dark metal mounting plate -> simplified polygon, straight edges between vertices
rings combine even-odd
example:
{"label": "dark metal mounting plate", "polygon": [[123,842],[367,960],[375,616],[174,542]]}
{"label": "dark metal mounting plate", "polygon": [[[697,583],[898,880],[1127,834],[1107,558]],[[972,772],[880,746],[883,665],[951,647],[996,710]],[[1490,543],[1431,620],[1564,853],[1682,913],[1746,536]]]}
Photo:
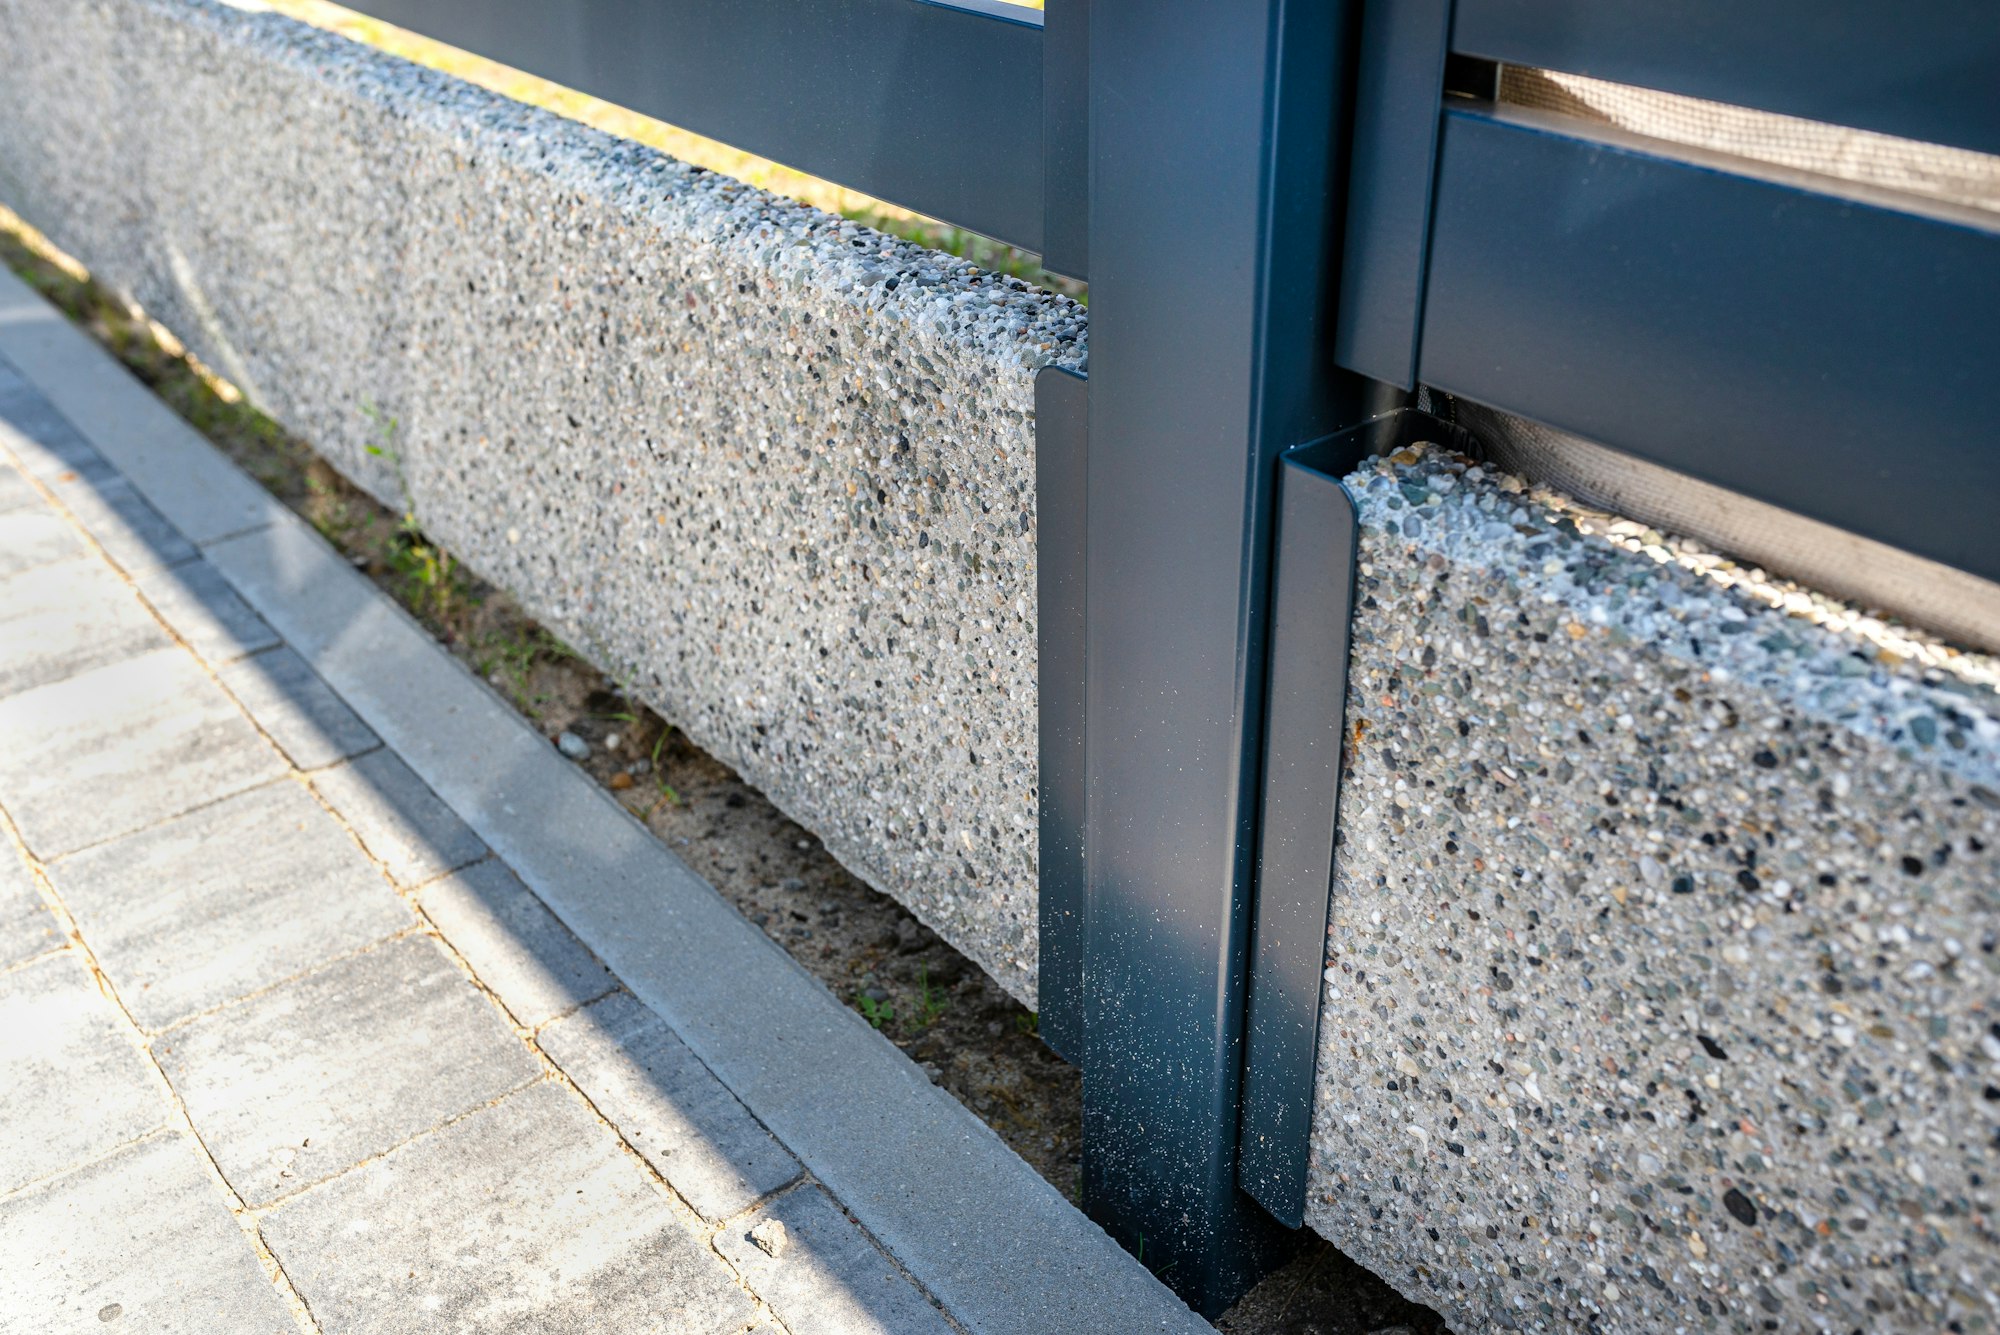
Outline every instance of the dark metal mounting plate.
{"label": "dark metal mounting plate", "polygon": [[1427,440],[1476,454],[1476,443],[1462,428],[1406,407],[1288,452],[1281,459],[1255,920],[1252,938],[1238,1180],[1241,1186],[1284,1225],[1303,1225],[1326,929],[1331,894],[1345,734],[1344,722],[1358,532],[1356,508],[1340,479],[1366,459]]}

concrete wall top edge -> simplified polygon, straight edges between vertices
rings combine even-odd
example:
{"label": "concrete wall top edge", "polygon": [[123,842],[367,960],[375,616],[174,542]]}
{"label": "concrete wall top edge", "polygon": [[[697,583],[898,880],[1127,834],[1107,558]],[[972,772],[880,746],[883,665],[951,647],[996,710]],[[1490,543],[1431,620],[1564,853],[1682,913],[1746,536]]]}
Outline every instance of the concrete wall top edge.
{"label": "concrete wall top edge", "polygon": [[2000,659],[1951,647],[1936,637],[1737,563],[1701,545],[1600,510],[1507,473],[1426,450],[1364,465],[1347,479],[1368,528],[1385,538],[1414,541],[1429,559],[1504,573],[1528,600],[1566,609],[1565,633],[1586,641],[1600,636],[1617,646],[1643,646],[1698,667],[1713,680],[1750,683],[1786,706],[1898,749],[1913,761],[1942,768],[1990,789],[2000,788]]}

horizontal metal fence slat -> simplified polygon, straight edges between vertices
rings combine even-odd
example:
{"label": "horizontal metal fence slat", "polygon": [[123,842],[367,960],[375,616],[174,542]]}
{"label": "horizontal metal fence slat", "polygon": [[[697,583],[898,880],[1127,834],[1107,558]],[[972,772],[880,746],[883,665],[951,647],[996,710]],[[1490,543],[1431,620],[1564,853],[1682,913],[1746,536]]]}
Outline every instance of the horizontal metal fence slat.
{"label": "horizontal metal fence slat", "polygon": [[1629,451],[1699,478],[1988,578],[2000,578],[2000,544],[1993,541],[1992,498],[2000,494],[2000,452],[1992,449],[1992,423],[2000,418],[2000,233],[1967,217],[1923,214],[1666,156],[1617,131],[1586,135],[1544,115],[1454,108],[1446,113],[1437,184],[1420,371],[1427,384]]}
{"label": "horizontal metal fence slat", "polygon": [[977,9],[910,0],[552,0],[354,0],[361,12],[845,186],[1030,251],[1043,248],[1042,31],[1037,10],[991,3]]}
{"label": "horizontal metal fence slat", "polygon": [[1334,352],[1340,365],[1407,389],[1413,388],[1421,310],[1425,242],[1450,19],[1450,0],[1368,0],[1362,20],[1342,273]]}
{"label": "horizontal metal fence slat", "polygon": [[2000,6],[1924,0],[1889,5],[1863,0],[1458,0],[1451,44],[1459,53],[1571,73],[1962,148],[2000,152]]}

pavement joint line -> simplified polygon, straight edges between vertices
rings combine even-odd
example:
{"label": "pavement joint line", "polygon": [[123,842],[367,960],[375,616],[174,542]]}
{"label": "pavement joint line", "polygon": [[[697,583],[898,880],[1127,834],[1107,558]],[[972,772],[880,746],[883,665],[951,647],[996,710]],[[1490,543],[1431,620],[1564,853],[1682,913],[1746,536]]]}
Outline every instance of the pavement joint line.
{"label": "pavement joint line", "polygon": [[56,914],[69,941],[88,970],[99,992],[111,1003],[160,1092],[169,1115],[153,1134],[182,1133],[199,1152],[199,1159],[266,1274],[301,1330],[313,1335],[323,1335],[322,1327],[276,1256],[265,1243],[258,1220],[224,1176],[206,1142],[202,1138],[179,1095],[152,1051],[150,1040],[134,1019],[48,874],[46,864],[29,851],[5,806],[0,804],[0,826],[29,867],[33,881],[48,907]]}
{"label": "pavement joint line", "polygon": [[531,1078],[463,1111],[453,1114],[339,1170],[300,1184],[288,1191],[254,1206],[245,1206],[246,1212],[259,1219],[317,1190],[328,1186],[356,1171],[380,1162],[385,1158],[418,1143],[548,1081],[548,1073],[542,1072]]}
{"label": "pavement joint line", "polygon": [[29,1180],[0,1195],[0,1205],[30,1192],[48,1187],[80,1172],[88,1170],[137,1146],[164,1137],[171,1137],[178,1134],[177,1128],[166,1118],[160,1123],[135,1136],[112,1145],[101,1152],[61,1167],[40,1177]]}
{"label": "pavement joint line", "polygon": [[373,939],[351,949],[315,961],[309,966],[208,1007],[177,1018],[172,1023],[155,1030],[140,1029],[151,1040],[170,1037],[191,1023],[205,1019],[321,973],[330,968],[419,935],[435,935],[425,922],[414,922],[391,934]]}
{"label": "pavement joint line", "polygon": [[[296,773],[288,772],[272,778],[201,801],[144,825],[119,831],[63,851],[47,860],[52,863],[59,863],[71,857],[153,830],[235,798],[276,786],[281,783],[300,781]],[[166,652],[164,647],[151,652]],[[234,697],[228,697],[233,706]]]}
{"label": "pavement joint line", "polygon": [[18,971],[46,960],[51,956],[63,953],[71,948],[71,943],[66,941],[64,943],[16,962],[0,969],[0,977],[4,977]]}

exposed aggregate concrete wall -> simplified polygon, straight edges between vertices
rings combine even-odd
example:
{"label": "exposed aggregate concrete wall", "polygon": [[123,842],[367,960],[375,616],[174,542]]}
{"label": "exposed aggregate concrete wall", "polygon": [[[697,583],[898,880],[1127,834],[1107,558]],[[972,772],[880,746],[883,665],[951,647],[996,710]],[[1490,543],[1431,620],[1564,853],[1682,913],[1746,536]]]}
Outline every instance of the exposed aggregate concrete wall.
{"label": "exposed aggregate concrete wall", "polygon": [[412,504],[425,529],[768,793],[850,867],[906,904],[1028,1003],[1036,997],[1033,371],[1083,362],[1081,307],[283,18],[197,0],[0,0],[0,198],[187,341],[198,354],[388,504]]}
{"label": "exposed aggregate concrete wall", "polygon": [[[1994,1329],[2000,1261],[1988,1220],[1999,1062],[2000,752],[1992,663],[1962,657],[1464,463],[1425,453],[1356,473],[1364,557],[1349,710],[1350,754],[1328,954],[1309,1222],[1462,1330]],[[0,197],[131,296],[379,497],[413,504],[426,528],[771,794],[853,868],[918,912],[1025,1001],[1035,998],[1033,370],[1084,359],[1080,309],[279,18],[192,0],[0,0]]]}
{"label": "exposed aggregate concrete wall", "polygon": [[1955,655],[1623,523],[1431,453],[1354,474],[1363,532],[1340,833],[1320,1040],[1308,1222],[1465,1331],[1988,1331],[2000,1315],[2000,1241],[1992,1225],[2000,1168],[2000,745],[1989,662]]}

